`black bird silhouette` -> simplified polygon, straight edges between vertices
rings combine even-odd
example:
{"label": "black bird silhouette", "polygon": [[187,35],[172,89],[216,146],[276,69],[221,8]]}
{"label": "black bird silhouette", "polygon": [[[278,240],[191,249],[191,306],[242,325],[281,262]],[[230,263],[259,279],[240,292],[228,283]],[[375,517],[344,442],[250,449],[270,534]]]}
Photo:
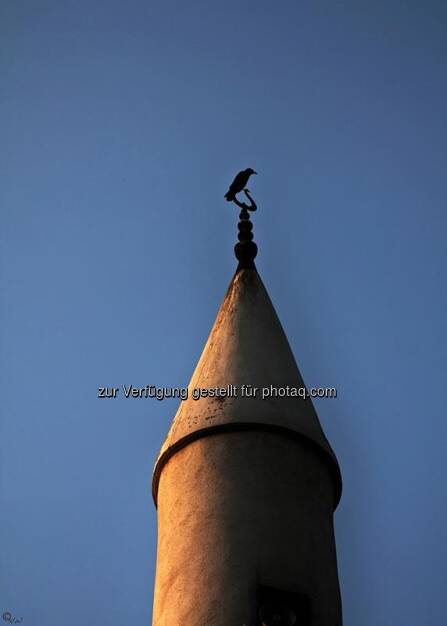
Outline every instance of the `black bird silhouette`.
{"label": "black bird silhouette", "polygon": [[227,201],[233,201],[236,194],[243,190],[246,186],[250,176],[253,174],[258,174],[251,168],[247,168],[247,169],[240,171],[235,177],[229,188],[228,192],[224,196]]}

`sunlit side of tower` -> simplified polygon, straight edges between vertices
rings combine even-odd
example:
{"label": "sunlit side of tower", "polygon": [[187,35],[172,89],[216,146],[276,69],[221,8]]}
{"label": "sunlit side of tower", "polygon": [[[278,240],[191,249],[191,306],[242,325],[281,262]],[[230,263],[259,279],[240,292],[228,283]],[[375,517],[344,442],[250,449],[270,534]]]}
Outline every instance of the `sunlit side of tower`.
{"label": "sunlit side of tower", "polygon": [[[342,622],[333,522],[333,513],[341,495],[341,478],[337,460],[323,432],[311,401],[297,397],[241,397],[242,384],[256,387],[305,387],[285,334],[254,263],[256,252],[247,211],[243,208],[239,224],[239,242],[235,248],[239,263],[189,385],[189,398],[181,403],[155,465],[153,480],[153,495],[158,511],[158,537],[153,626],[340,626]],[[193,388],[222,388],[234,384],[239,396],[192,399]]]}

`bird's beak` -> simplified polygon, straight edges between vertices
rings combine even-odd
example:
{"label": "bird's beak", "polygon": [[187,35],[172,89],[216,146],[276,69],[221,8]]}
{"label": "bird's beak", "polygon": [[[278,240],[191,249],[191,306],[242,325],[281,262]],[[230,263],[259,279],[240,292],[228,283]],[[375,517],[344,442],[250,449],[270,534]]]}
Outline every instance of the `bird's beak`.
{"label": "bird's beak", "polygon": [[257,174],[257,172],[255,171],[251,172],[254,174]]}

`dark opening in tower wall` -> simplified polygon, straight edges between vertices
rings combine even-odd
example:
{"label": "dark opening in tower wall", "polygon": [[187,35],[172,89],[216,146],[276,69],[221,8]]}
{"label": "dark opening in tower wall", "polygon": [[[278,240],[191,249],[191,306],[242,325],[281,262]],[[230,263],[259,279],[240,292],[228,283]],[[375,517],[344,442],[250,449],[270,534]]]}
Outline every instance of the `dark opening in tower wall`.
{"label": "dark opening in tower wall", "polygon": [[286,591],[265,586],[259,586],[257,592],[257,605],[258,609],[257,616],[258,620],[257,622],[258,626],[311,626],[311,610],[310,599],[308,595]]}

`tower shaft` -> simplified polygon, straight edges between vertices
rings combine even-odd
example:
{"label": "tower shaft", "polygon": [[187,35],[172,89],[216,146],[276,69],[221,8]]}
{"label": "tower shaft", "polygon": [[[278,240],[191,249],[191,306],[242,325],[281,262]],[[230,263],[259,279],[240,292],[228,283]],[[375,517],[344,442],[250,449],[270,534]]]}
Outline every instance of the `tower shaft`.
{"label": "tower shaft", "polygon": [[341,611],[332,516],[334,495],[331,475],[327,465],[314,448],[305,442],[268,429],[222,431],[196,440],[183,448],[167,462],[160,479],[158,517],[159,528],[154,613],[154,626],[257,626],[263,590],[275,590],[296,596],[299,606],[294,610],[303,612],[302,626],[340,626]]}
{"label": "tower shaft", "polygon": [[[333,522],[333,514],[341,495],[341,476],[336,458],[324,434],[310,398],[294,395],[262,397],[261,393],[249,397],[242,392],[243,387],[304,389],[304,383],[284,332],[254,263],[257,248],[254,244],[246,207],[242,206],[239,237],[235,250],[239,263],[189,385],[188,398],[181,403],[155,465],[153,480],[153,495],[158,511],[158,537],[153,626],[341,626],[342,622]],[[194,394],[195,389],[234,388],[239,393],[220,396]]]}

